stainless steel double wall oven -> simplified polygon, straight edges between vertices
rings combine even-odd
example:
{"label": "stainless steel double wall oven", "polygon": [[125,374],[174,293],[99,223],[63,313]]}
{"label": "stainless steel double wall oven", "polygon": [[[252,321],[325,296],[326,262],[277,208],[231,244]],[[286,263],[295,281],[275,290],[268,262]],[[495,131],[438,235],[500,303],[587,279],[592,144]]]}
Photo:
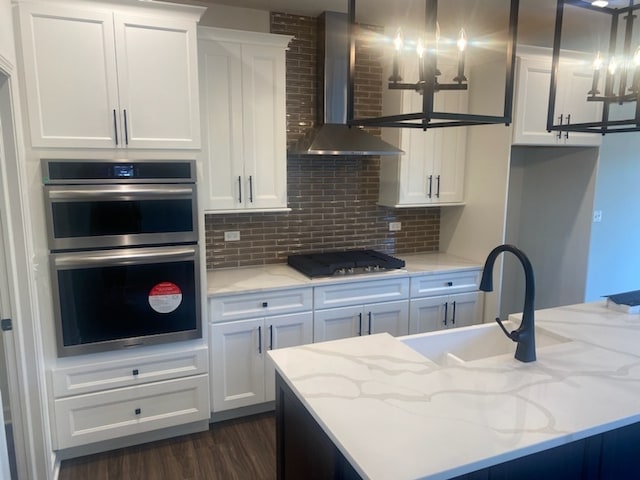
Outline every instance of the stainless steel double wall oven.
{"label": "stainless steel double wall oven", "polygon": [[121,161],[42,160],[46,209],[46,215],[58,352],[59,357],[197,338],[202,336],[200,302],[196,168],[194,161]]}

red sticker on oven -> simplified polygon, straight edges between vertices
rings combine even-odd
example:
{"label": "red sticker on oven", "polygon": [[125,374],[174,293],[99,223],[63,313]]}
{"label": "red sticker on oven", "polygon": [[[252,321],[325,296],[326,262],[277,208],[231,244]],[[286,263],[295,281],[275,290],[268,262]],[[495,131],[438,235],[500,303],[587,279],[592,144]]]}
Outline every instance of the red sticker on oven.
{"label": "red sticker on oven", "polygon": [[157,284],[150,290],[148,300],[150,305],[153,310],[159,313],[170,313],[176,310],[182,302],[182,293],[179,287],[173,283],[169,282],[162,282]]}

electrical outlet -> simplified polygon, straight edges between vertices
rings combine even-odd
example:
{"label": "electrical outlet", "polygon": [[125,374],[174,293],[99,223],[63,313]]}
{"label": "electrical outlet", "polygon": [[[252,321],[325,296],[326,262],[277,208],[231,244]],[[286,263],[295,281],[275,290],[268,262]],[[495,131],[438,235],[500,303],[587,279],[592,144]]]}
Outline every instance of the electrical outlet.
{"label": "electrical outlet", "polygon": [[224,232],[224,240],[227,241],[239,241],[240,239],[240,232],[238,231],[228,231]]}
{"label": "electrical outlet", "polygon": [[598,223],[602,221],[602,211],[600,210],[595,210],[593,216],[593,221],[594,223]]}
{"label": "electrical outlet", "polygon": [[389,231],[395,232],[396,231],[401,231],[401,222],[390,222],[389,225]]}

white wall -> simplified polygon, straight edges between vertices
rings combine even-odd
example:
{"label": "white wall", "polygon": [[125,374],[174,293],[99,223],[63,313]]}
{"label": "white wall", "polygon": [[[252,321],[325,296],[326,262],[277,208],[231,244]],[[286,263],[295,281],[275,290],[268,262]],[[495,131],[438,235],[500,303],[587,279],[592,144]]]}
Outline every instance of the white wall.
{"label": "white wall", "polygon": [[[507,243],[513,243],[524,251],[532,262],[536,280],[536,294],[535,305],[537,309],[584,302],[598,151],[598,148],[552,147],[513,147],[511,158],[511,173],[509,188],[506,239]],[[522,311],[524,296],[524,281],[521,265],[510,258],[505,260],[501,306],[501,318],[510,313]]]}
{"label": "white wall", "polygon": [[593,224],[589,255],[586,300],[592,301],[609,294],[640,289],[640,199],[640,133],[620,133],[605,136],[601,147],[595,196],[594,209],[602,211],[602,222]]}

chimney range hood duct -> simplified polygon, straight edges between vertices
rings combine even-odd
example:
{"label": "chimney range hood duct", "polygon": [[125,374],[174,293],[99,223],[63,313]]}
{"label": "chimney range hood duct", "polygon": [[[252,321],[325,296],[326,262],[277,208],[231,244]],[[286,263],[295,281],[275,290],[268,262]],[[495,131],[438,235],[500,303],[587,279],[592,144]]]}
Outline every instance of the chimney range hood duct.
{"label": "chimney range hood duct", "polygon": [[405,153],[396,147],[366,132],[359,127],[346,125],[347,95],[349,60],[349,15],[335,12],[325,12],[319,17],[318,48],[318,71],[322,84],[318,92],[319,125],[314,128],[288,151],[294,155],[397,155]]}

